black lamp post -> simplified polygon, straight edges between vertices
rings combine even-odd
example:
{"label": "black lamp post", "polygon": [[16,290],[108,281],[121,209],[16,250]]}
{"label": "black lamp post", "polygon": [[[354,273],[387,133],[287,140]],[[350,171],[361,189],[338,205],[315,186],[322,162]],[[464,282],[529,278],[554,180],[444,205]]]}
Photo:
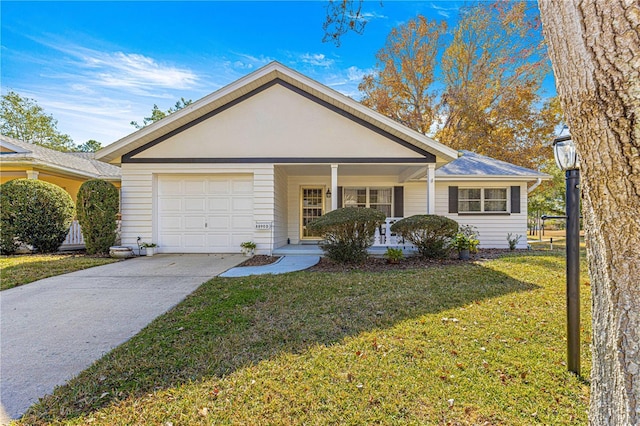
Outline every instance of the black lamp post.
{"label": "black lamp post", "polygon": [[580,217],[580,175],[578,158],[574,143],[570,135],[556,138],[553,143],[554,154],[557,165],[566,172],[566,265],[567,279],[566,283],[567,305],[567,326],[568,370],[580,376],[580,305],[579,282],[580,267],[579,263],[580,227],[579,223]]}

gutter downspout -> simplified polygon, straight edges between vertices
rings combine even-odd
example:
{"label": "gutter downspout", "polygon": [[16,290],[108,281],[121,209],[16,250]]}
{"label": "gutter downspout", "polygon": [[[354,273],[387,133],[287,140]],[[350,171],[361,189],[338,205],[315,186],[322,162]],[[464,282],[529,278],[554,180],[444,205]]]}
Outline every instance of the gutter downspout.
{"label": "gutter downspout", "polygon": [[538,187],[542,182],[542,178],[537,178],[536,184],[535,182],[527,191],[528,195],[530,193]]}

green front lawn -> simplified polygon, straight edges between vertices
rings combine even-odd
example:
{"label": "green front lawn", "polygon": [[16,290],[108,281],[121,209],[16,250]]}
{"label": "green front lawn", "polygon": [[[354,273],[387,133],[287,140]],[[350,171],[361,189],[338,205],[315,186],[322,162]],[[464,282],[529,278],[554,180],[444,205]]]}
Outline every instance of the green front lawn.
{"label": "green front lawn", "polygon": [[118,260],[115,259],[73,254],[54,254],[50,255],[28,255],[0,256],[0,291],[32,282],[41,279],[114,262]]}
{"label": "green front lawn", "polygon": [[[47,423],[117,425],[304,424],[418,424],[487,425],[586,424],[590,385],[566,371],[564,259],[556,253],[528,253],[480,263],[383,273],[300,273],[242,278],[216,278],[206,283],[185,301],[31,409],[19,424],[42,424]],[[582,365],[584,378],[589,376],[590,310],[588,279],[582,278]]]}

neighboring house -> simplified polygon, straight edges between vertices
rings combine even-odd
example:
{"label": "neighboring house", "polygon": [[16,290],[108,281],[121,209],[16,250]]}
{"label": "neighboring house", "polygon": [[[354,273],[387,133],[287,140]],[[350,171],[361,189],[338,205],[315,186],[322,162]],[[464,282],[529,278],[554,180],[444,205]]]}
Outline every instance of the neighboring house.
{"label": "neighboring house", "polygon": [[[93,153],[61,152],[37,145],[0,135],[0,184],[19,178],[37,179],[58,185],[70,194],[75,203],[79,188],[83,182],[96,178],[102,179],[112,182],[116,187],[120,187],[120,167],[96,160]],[[76,249],[84,247],[84,240],[77,221],[73,221],[66,239],[60,249]]]}
{"label": "neighboring house", "polygon": [[[527,234],[527,183],[548,177],[543,174],[468,152],[460,153],[402,125],[325,86],[275,62],[100,150],[96,159],[122,165],[122,245],[136,247],[138,236],[144,241],[157,243],[161,253],[206,253],[239,252],[241,241],[257,242],[257,253],[265,253],[288,244],[313,243],[319,239],[305,227],[309,222],[333,209],[350,206],[365,206],[383,210],[391,222],[397,218],[429,213],[448,216],[464,224],[475,224],[480,230],[481,247],[507,247],[507,233]],[[380,246],[394,244],[385,225],[376,241]],[[526,238],[522,238],[518,247],[526,247]]]}
{"label": "neighboring house", "polygon": [[120,168],[116,166],[94,159],[95,153],[61,152],[37,145],[0,135],[0,184],[14,179],[21,178],[37,179],[58,185],[67,191],[75,202],[80,185],[87,180],[98,178],[110,181],[119,188],[120,184]]}

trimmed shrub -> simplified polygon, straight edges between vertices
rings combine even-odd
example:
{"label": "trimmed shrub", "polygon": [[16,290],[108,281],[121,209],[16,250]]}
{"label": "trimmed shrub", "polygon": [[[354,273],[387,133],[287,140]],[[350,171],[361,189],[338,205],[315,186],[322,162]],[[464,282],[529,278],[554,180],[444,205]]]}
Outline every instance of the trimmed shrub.
{"label": "trimmed shrub", "polygon": [[315,220],[308,225],[311,230],[321,232],[323,241],[320,245],[330,259],[342,263],[355,263],[364,261],[368,255],[367,249],[373,244],[375,230],[386,218],[385,214],[379,210],[366,208],[342,208],[330,212]]}
{"label": "trimmed shrub", "polygon": [[417,248],[420,255],[426,258],[433,258],[444,257],[449,253],[450,243],[458,231],[458,223],[454,220],[442,216],[434,215],[416,215],[402,219],[391,226],[391,231],[399,235],[413,244]]}
{"label": "trimmed shrub", "polygon": [[74,216],[74,207],[72,198],[65,190],[58,186],[41,180],[25,179],[16,179],[0,185],[0,210],[2,235],[0,239],[1,250],[6,253],[14,253],[19,242],[32,246],[37,251],[43,253],[49,253],[57,251],[68,233],[71,222]]}
{"label": "trimmed shrub", "polygon": [[79,190],[76,204],[78,220],[80,224],[85,242],[86,249],[88,254],[107,254],[110,247],[114,245],[117,237],[116,233],[117,227],[116,217],[119,209],[119,191],[112,183],[98,179],[95,179],[84,182],[81,186]]}

